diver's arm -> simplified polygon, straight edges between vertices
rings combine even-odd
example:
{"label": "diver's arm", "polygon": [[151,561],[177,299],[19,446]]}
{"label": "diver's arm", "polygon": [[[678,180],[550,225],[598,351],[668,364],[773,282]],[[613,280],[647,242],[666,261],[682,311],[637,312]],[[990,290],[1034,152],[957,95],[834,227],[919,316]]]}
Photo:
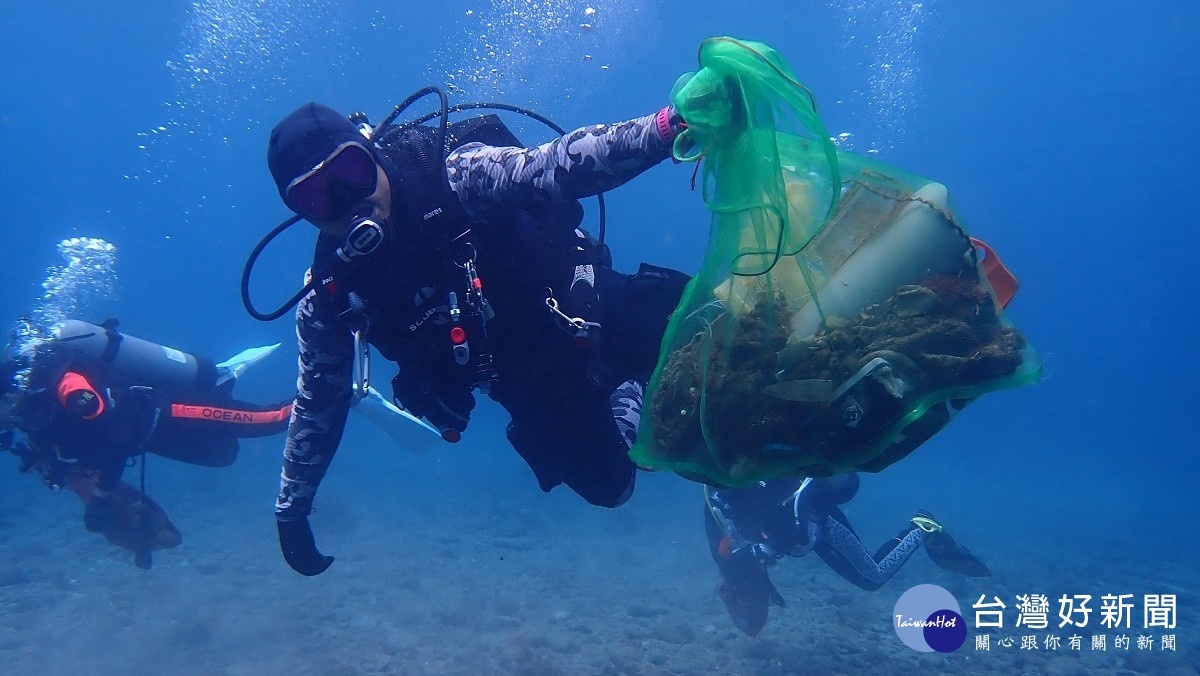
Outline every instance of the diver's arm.
{"label": "diver's arm", "polygon": [[115,448],[106,448],[102,455],[96,463],[98,474],[98,479],[93,492],[95,496],[106,497],[115,492],[119,485],[125,468],[126,460],[129,455]]}
{"label": "diver's arm", "polygon": [[496,209],[587,197],[618,187],[670,156],[672,139],[675,133],[669,108],[659,113],[616,124],[583,127],[536,148],[493,147],[478,143],[468,143],[452,152],[447,159],[450,184],[469,214],[478,218]]}
{"label": "diver's arm", "polygon": [[298,305],[296,317],[299,352],[299,372],[296,395],[284,450],[281,484],[275,510],[278,521],[290,521],[305,518],[311,512],[313,498],[333,458],[341,439],[350,407],[353,352],[353,338],[347,326],[335,317],[323,317],[315,301],[316,291],[310,291]]}
{"label": "diver's arm", "polygon": [[298,305],[296,317],[299,348],[299,368],[298,385],[285,446],[280,490],[275,509],[281,550],[288,565],[301,574],[311,576],[324,572],[333,561],[333,557],[322,555],[316,546],[308,518],[317,489],[331,462],[342,437],[350,405],[353,362],[353,339],[348,327],[336,316],[323,316],[314,291],[310,291]]}

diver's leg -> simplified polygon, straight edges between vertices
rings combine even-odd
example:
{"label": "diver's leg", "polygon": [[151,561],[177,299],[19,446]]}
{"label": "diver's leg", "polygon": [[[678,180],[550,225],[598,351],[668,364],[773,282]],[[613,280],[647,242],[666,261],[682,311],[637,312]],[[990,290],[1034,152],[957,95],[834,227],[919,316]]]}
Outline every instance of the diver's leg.
{"label": "diver's leg", "polygon": [[867,591],[876,591],[893,576],[922,544],[928,534],[914,523],[894,537],[888,540],[874,555],[870,555],[842,512],[834,506],[827,514],[822,529],[822,538],[814,549],[829,566],[850,582]]}
{"label": "diver's leg", "polygon": [[635,380],[628,380],[616,388],[610,397],[610,403],[613,417],[620,435],[625,444],[627,450],[633,447],[636,440],[641,417],[641,410],[644,392],[643,384]]}
{"label": "diver's leg", "polygon": [[538,419],[514,414],[506,429],[506,436],[510,443],[534,474],[542,491],[547,492],[562,484],[562,479],[555,453],[558,440],[552,436],[549,428],[557,424],[552,417],[539,427]]}
{"label": "diver's leg", "polygon": [[580,407],[577,412],[579,425],[578,433],[569,435],[559,450],[563,482],[591,504],[606,507],[616,507],[625,503],[634,491],[637,467],[629,457],[627,441],[609,401],[596,401]]}
{"label": "diver's leg", "polygon": [[690,277],[680,272],[643,263],[634,275],[626,275],[605,269],[597,269],[597,287],[600,293],[602,308],[600,355],[617,382],[632,380],[645,384],[649,379],[658,361],[660,349],[669,320],[679,303]]}
{"label": "diver's leg", "polygon": [[637,469],[628,456],[628,448],[613,416],[613,411],[607,395],[597,391],[554,389],[551,395],[539,396],[536,401],[507,402],[507,407],[513,417],[506,431],[509,441],[533,471],[543,491],[547,492],[564,483],[590,503],[598,506],[615,507],[625,503],[632,494]]}
{"label": "diver's leg", "polygon": [[207,426],[193,422],[189,424],[176,420],[166,419],[161,421],[145,447],[148,452],[177,461],[195,465],[211,467],[224,467],[232,465],[236,460],[239,449],[238,439],[216,426]]}
{"label": "diver's leg", "polygon": [[643,264],[636,275],[629,276],[606,268],[597,270],[597,284],[603,304],[600,355],[606,377],[620,383],[601,401],[590,392],[581,394],[565,416],[578,424],[575,433],[567,435],[554,451],[560,459],[560,479],[592,504],[611,507],[619,506],[628,500],[634,489],[637,468],[627,455],[637,436],[645,384],[656,364],[660,346],[669,318],[690,278],[675,271]]}
{"label": "diver's leg", "polygon": [[590,388],[563,388],[556,395],[544,397],[537,407],[536,424],[526,424],[530,416],[515,417],[509,429],[510,441],[534,471],[543,490],[548,491],[560,483],[565,484],[590,503],[598,506],[616,507],[625,503],[632,495],[636,479],[636,466],[629,457],[628,451],[636,432],[640,410],[641,385],[625,383],[610,394]]}
{"label": "diver's leg", "polygon": [[216,404],[174,402],[164,407],[156,428],[146,445],[147,450],[158,455],[191,464],[213,467],[225,467],[235,463],[239,449],[238,439],[268,436],[286,431],[290,415],[291,404],[261,405],[229,399]]}
{"label": "diver's leg", "polygon": [[235,438],[250,438],[268,436],[285,432],[289,424],[292,402],[264,405],[232,399],[199,402],[184,400],[171,403],[164,411],[164,417],[176,422],[182,427],[208,431]]}
{"label": "diver's leg", "polygon": [[284,402],[263,405],[239,400],[231,400],[226,407],[254,419],[253,423],[237,425],[233,431],[238,438],[254,438],[270,436],[286,432],[290,423],[290,419],[293,401],[289,400]]}

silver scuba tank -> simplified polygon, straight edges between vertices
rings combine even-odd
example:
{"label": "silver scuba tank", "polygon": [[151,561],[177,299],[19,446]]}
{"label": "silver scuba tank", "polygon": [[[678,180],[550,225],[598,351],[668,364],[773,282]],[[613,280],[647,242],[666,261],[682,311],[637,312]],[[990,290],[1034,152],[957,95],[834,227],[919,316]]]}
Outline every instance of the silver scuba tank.
{"label": "silver scuba tank", "polygon": [[97,359],[132,378],[153,386],[188,389],[206,389],[215,385],[217,369],[210,360],[185,352],[122,333],[116,330],[115,324],[109,328],[74,319],[64,322],[56,331],[56,344]]}

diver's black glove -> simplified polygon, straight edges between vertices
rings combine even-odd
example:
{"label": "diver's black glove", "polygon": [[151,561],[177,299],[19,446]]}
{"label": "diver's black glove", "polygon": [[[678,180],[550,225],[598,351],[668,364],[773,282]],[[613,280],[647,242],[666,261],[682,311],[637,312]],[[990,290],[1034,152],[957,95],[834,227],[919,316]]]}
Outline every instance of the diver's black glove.
{"label": "diver's black glove", "polygon": [[469,423],[470,415],[476,403],[475,399],[468,387],[440,386],[417,379],[403,379],[398,374],[393,381],[394,403],[415,416],[425,419],[438,430],[447,441],[456,442]]}
{"label": "diver's black glove", "polygon": [[19,458],[18,471],[24,475],[36,471],[48,487],[56,490],[61,488],[65,484],[68,472],[73,468],[72,464],[63,461],[56,457],[50,457],[40,451],[29,446],[23,442],[16,442],[10,446],[8,450]]}
{"label": "diver's black glove", "polygon": [[422,415],[435,427],[439,430],[447,441],[456,442],[468,425],[471,413],[476,403],[473,393],[466,391],[439,394],[434,394],[428,401],[428,407]]}
{"label": "diver's black glove", "polygon": [[794,557],[804,556],[812,550],[819,541],[821,537],[820,521],[821,517],[813,510],[803,506],[798,512],[795,529],[792,533],[792,540],[790,548],[786,551],[787,555]]}
{"label": "diver's black glove", "polygon": [[41,455],[22,442],[16,442],[7,449],[20,459],[18,467],[18,471],[23,474],[28,473],[36,468],[40,468],[43,460]]}
{"label": "diver's black glove", "polygon": [[116,519],[115,503],[113,496],[98,496],[94,495],[85,507],[84,520],[85,527],[89,532],[101,533],[112,527]]}
{"label": "diver's black glove", "polygon": [[285,521],[281,520],[277,521],[278,532],[281,550],[288,565],[297,572],[306,576],[313,576],[323,573],[334,562],[334,557],[321,554],[316,547],[314,537],[306,516],[301,518]]}

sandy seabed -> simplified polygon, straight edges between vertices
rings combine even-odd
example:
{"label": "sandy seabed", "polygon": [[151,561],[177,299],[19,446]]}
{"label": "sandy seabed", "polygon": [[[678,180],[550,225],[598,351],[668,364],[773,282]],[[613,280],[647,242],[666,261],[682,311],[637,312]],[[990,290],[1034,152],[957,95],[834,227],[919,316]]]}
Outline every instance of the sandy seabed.
{"label": "sandy seabed", "polygon": [[[1200,599],[1181,585],[1177,651],[1143,650],[1133,647],[1105,651],[1001,648],[996,634],[990,651],[975,650],[974,629],[961,649],[949,655],[917,653],[900,642],[889,624],[894,604],[902,591],[922,582],[943,585],[960,600],[1028,593],[1024,579],[1059,581],[1064,592],[1077,580],[1118,580],[1128,593],[1157,590],[1173,573],[1141,561],[1094,557],[1070,548],[1038,554],[988,541],[987,528],[956,525],[953,534],[986,559],[997,576],[977,581],[943,572],[920,553],[878,593],[865,593],[836,576],[815,556],[781,562],[771,574],[789,606],[774,610],[762,635],[751,640],[734,629],[714,591],[715,567],[707,553],[699,488],[673,476],[643,475],[634,501],[619,510],[592,509],[564,488],[544,496],[520,463],[496,450],[488,465],[471,465],[452,454],[339,459],[325,484],[313,523],[321,547],[338,558],[331,569],[317,578],[303,578],[286,567],[278,551],[270,508],[278,471],[276,443],[247,449],[233,470],[206,470],[153,461],[150,490],[185,534],[182,547],[157,553],[153,570],[137,571],[129,555],[82,529],[81,506],[73,495],[54,494],[5,466],[0,501],[0,664],[5,674],[158,673],[189,674],[686,674],[867,673],[1200,674],[1195,609]],[[904,513],[875,517],[853,502],[848,510],[871,549],[903,523]]]}

